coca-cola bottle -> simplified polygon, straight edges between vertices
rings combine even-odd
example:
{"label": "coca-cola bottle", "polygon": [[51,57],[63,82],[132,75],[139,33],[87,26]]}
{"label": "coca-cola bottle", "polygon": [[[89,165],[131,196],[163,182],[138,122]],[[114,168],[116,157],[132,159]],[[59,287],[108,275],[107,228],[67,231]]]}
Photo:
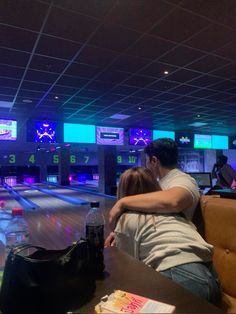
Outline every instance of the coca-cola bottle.
{"label": "coca-cola bottle", "polygon": [[94,201],[90,203],[90,209],[86,217],[85,224],[85,228],[86,238],[88,241],[90,246],[90,250],[92,259],[93,267],[94,270],[97,275],[102,274],[104,267],[103,249],[104,247],[104,231],[105,219],[103,214],[102,211],[99,206],[99,202],[95,201]]}

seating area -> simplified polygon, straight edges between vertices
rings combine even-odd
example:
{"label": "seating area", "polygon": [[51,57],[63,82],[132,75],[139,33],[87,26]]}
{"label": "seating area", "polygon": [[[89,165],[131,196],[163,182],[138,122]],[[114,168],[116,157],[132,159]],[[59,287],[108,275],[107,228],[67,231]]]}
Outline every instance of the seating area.
{"label": "seating area", "polygon": [[[236,199],[227,199],[218,197],[214,195],[212,196],[202,196],[200,204],[203,221],[203,229],[202,229],[205,240],[214,246],[214,251],[213,262],[220,279],[223,292],[223,295],[221,307],[226,313],[236,313]],[[201,227],[199,220],[194,222],[197,223],[201,232]]]}

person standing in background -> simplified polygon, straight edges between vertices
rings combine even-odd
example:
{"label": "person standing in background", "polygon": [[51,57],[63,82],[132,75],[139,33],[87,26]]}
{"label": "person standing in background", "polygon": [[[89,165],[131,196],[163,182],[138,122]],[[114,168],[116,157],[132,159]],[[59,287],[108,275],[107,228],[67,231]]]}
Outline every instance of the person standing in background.
{"label": "person standing in background", "polygon": [[213,178],[217,178],[216,184],[214,188],[230,188],[234,180],[236,180],[236,173],[232,167],[232,166],[227,163],[228,159],[228,157],[224,155],[220,155],[217,159],[216,165],[215,163],[212,170],[212,176]]}

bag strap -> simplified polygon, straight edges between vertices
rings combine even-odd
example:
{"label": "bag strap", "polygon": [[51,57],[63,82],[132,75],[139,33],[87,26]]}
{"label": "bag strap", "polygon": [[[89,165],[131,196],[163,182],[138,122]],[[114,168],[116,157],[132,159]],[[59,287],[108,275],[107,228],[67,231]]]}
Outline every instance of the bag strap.
{"label": "bag strap", "polygon": [[12,250],[15,255],[18,254],[24,250],[31,248],[34,248],[39,250],[43,250],[45,251],[46,249],[42,247],[37,246],[29,244],[21,244],[23,245],[19,245],[13,248]]}
{"label": "bag strap", "polygon": [[[15,247],[13,247],[12,251],[14,255],[19,255],[20,257],[19,253],[26,249],[33,248],[44,251],[46,251],[48,250],[42,247],[29,244],[23,244]],[[87,241],[83,239],[81,239],[74,243],[69,247],[68,246],[68,250],[65,254],[65,256],[70,255],[70,254],[79,244],[83,243],[87,243]],[[28,259],[27,258],[26,255],[24,258]]]}

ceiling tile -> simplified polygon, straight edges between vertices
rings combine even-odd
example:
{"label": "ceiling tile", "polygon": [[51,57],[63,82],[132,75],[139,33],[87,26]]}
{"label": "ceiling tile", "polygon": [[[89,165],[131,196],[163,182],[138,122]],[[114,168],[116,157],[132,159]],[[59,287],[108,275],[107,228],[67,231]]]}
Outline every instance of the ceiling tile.
{"label": "ceiling tile", "polygon": [[154,59],[152,60],[156,59],[165,53],[170,49],[174,47],[174,45],[173,44],[169,42],[159,38],[155,38],[154,36],[145,35],[135,43],[128,49],[127,53],[133,55],[145,58]]}
{"label": "ceiling tile", "polygon": [[158,81],[149,86],[149,88],[161,91],[166,91],[173,88],[177,87],[180,84],[173,82],[172,82],[165,80],[158,80]]}
{"label": "ceiling tile", "polygon": [[46,35],[42,35],[40,38],[38,45],[37,44],[36,54],[38,54],[55,57],[57,58],[70,60],[76,53],[81,47],[81,44],[63,40],[58,38],[51,37]]}
{"label": "ceiling tile", "polygon": [[28,62],[30,56],[31,55],[27,53],[10,50],[8,49],[0,48],[0,59],[2,64],[6,64],[16,66],[25,66]]}
{"label": "ceiling tile", "polygon": [[236,79],[236,62],[233,63],[226,66],[211,72],[211,74],[216,75],[222,77],[232,79],[230,78]]}
{"label": "ceiling tile", "polygon": [[116,70],[128,72],[132,73],[138,71],[142,68],[147,65],[149,61],[148,61],[145,59],[133,56],[126,55],[122,54],[112,65],[111,68]]}
{"label": "ceiling tile", "polygon": [[185,69],[181,69],[177,71],[176,70],[173,74],[169,74],[166,78],[166,80],[174,81],[182,83],[186,82],[197,77],[201,75],[201,74],[197,72],[191,71]]}
{"label": "ceiling tile", "polygon": [[190,69],[192,69],[200,72],[205,73],[215,70],[218,68],[220,68],[230,63],[230,61],[213,55],[207,55],[199,60],[188,65],[187,67]]}
{"label": "ceiling tile", "polygon": [[58,80],[57,84],[60,85],[72,87],[81,88],[88,82],[87,80],[82,78],[69,76],[68,75],[64,75]]}
{"label": "ceiling tile", "polygon": [[5,77],[16,79],[21,79],[22,76],[24,72],[24,68],[15,67],[2,64],[0,64],[0,76]]}
{"label": "ceiling tile", "polygon": [[177,88],[172,89],[172,92],[180,95],[185,95],[196,91],[196,88],[195,87],[183,84],[176,87]]}
{"label": "ceiling tile", "polygon": [[123,81],[129,77],[129,74],[127,73],[122,72],[118,71],[107,70],[103,72],[96,78],[96,79],[101,81],[113,83],[119,83]]}
{"label": "ceiling tile", "polygon": [[78,76],[84,78],[91,78],[99,73],[102,69],[97,67],[86,65],[76,63],[72,63],[69,67],[65,73],[65,74],[74,76]]}
{"label": "ceiling tile", "polygon": [[122,95],[129,95],[136,92],[137,90],[137,88],[133,86],[122,85],[118,85],[120,86],[115,86],[117,87],[113,88],[113,93],[119,94]]}
{"label": "ceiling tile", "polygon": [[177,96],[179,95],[168,93],[162,93],[162,94],[157,96],[156,99],[164,101],[172,101],[180,96]]}
{"label": "ceiling tile", "polygon": [[227,44],[227,43],[235,38],[235,31],[229,29],[221,25],[212,24],[207,30],[202,30],[199,34],[190,39],[190,40],[186,42],[186,45],[202,50],[211,52]]}
{"label": "ceiling tile", "polygon": [[83,63],[96,66],[102,66],[100,67],[106,66],[114,60],[118,55],[116,52],[108,50],[109,49],[98,48],[89,46],[85,46],[81,52],[78,57],[75,61],[79,63]]}
{"label": "ceiling tile", "polygon": [[21,97],[23,99],[30,99],[28,100],[37,99],[41,99],[43,97],[44,93],[43,91],[31,91],[26,89],[25,91],[25,89],[21,89],[18,94],[18,97]]}
{"label": "ceiling tile", "polygon": [[39,31],[42,25],[49,5],[38,1],[27,0],[21,1],[15,1],[5,0],[0,2],[0,13],[1,11],[0,19],[0,23],[10,24],[16,26],[36,31]]}
{"label": "ceiling tile", "polygon": [[30,67],[31,69],[35,69],[43,71],[59,73],[64,70],[64,69],[67,65],[69,63],[63,60],[57,59],[51,57],[47,57],[34,55],[30,63]]}
{"label": "ceiling tile", "polygon": [[204,87],[218,83],[224,81],[220,78],[218,78],[214,76],[208,75],[203,75],[199,77],[188,82],[189,84],[199,87]]}
{"label": "ceiling tile", "polygon": [[48,89],[52,86],[49,84],[45,84],[36,82],[24,81],[23,82],[21,88],[26,90],[37,91],[45,91],[50,90]]}
{"label": "ceiling tile", "polygon": [[214,94],[207,98],[210,100],[215,101],[220,101],[226,99],[230,97],[230,95],[226,93],[217,93],[215,94]]}
{"label": "ceiling tile", "polygon": [[227,1],[218,0],[214,0],[214,4],[213,6],[211,1],[199,0],[198,1],[192,0],[185,0],[181,1],[181,6],[193,12],[206,17],[213,19],[219,20],[220,16],[221,16],[225,9],[226,3]]}
{"label": "ceiling tile", "polygon": [[203,55],[202,53],[198,51],[187,47],[179,46],[171,51],[161,58],[160,59],[161,62],[163,62],[167,63],[171,65],[178,66],[185,66],[190,63],[202,57]]}
{"label": "ceiling tile", "polygon": [[0,94],[3,95],[7,95],[14,96],[16,94],[17,88],[15,87],[11,88],[3,86],[0,86]]}
{"label": "ceiling tile", "polygon": [[185,40],[197,33],[202,29],[208,26],[209,22],[205,19],[190,13],[180,8],[173,11],[165,18],[152,29],[150,33],[153,35],[159,36],[166,39],[173,41],[180,42]]}
{"label": "ceiling tile", "polygon": [[216,54],[226,58],[230,59],[234,61],[236,61],[236,40],[231,41],[229,44],[228,44],[221,48],[216,50],[215,52]]}
{"label": "ceiling tile", "polygon": [[4,77],[0,77],[0,86],[13,88],[17,88],[19,86],[20,80],[14,79],[9,79]]}
{"label": "ceiling tile", "polygon": [[226,90],[231,89],[231,88],[236,90],[236,82],[234,82],[229,80],[225,80],[221,82],[210,86],[210,88],[218,91],[221,90]]}
{"label": "ceiling tile", "polygon": [[110,10],[113,6],[116,1],[114,0],[104,0],[97,2],[99,1],[93,0],[85,0],[87,1],[81,0],[66,0],[68,1],[61,0],[57,0],[56,4],[60,6],[61,7],[72,10],[76,12],[80,12],[81,13],[89,16],[93,16],[97,18],[103,18]]}
{"label": "ceiling tile", "polygon": [[70,102],[75,103],[89,104],[92,100],[93,102],[93,99],[92,98],[88,98],[79,96],[74,96],[76,97],[72,97],[70,100]]}
{"label": "ceiling tile", "polygon": [[145,88],[144,89],[138,90],[135,94],[135,96],[145,98],[151,98],[159,95],[161,93],[154,90]]}
{"label": "ceiling tile", "polygon": [[[0,103],[3,102],[8,102],[6,103],[10,102],[13,102],[14,98],[14,96],[1,95],[0,93]],[[1,105],[3,107],[1,103],[0,107],[1,109]]]}
{"label": "ceiling tile", "polygon": [[95,30],[99,23],[93,18],[70,11],[68,11],[58,8],[54,7],[52,9],[44,30],[44,33],[63,38],[69,39],[75,41],[82,42],[86,41],[89,35]]}
{"label": "ceiling tile", "polygon": [[142,76],[136,75],[133,76],[127,80],[126,79],[125,84],[129,85],[130,86],[144,87],[152,83],[153,81],[153,79],[149,77]]}
{"label": "ceiling tile", "polygon": [[12,48],[26,52],[31,52],[37,38],[37,34],[36,34],[32,32],[3,25],[0,25],[0,46],[8,48]]}
{"label": "ceiling tile", "polygon": [[[140,34],[134,31],[128,30],[124,28],[110,24],[103,24],[97,31],[89,43],[90,45],[94,45],[103,48],[114,50],[114,51],[121,52],[128,48],[131,45],[139,38]],[[119,38],[119,40],[116,39]]]}
{"label": "ceiling tile", "polygon": [[[168,14],[172,7],[172,6],[168,4],[163,1],[149,0],[148,4],[144,1],[128,1],[129,5],[127,7],[127,3],[121,1],[117,2],[111,13],[107,16],[106,21],[112,23],[123,25],[123,26],[134,29],[138,31],[146,31],[159,21],[164,15]],[[152,13],[155,12],[155,14]]]}
{"label": "ceiling tile", "polygon": [[164,78],[165,76],[164,72],[166,71],[169,73],[171,73],[177,70],[178,68],[173,66],[158,62],[153,62],[149,64],[151,65],[146,66],[145,69],[141,70],[140,73],[141,74],[151,76],[158,78]]}
{"label": "ceiling tile", "polygon": [[58,74],[52,73],[43,72],[36,70],[28,70],[24,79],[28,81],[40,82],[47,83],[54,83],[57,78],[58,78]]}

